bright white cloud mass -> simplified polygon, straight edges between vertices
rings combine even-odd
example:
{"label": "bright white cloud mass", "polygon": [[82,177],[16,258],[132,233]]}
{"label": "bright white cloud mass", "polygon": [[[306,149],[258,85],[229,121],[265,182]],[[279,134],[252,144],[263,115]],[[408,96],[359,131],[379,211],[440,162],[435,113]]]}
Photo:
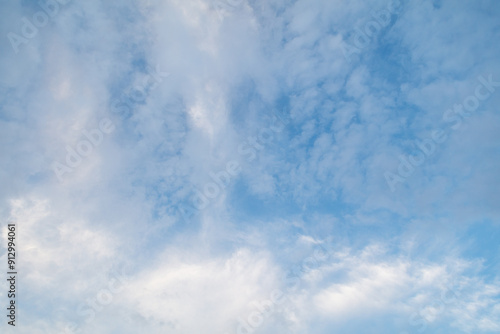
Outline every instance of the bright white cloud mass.
{"label": "bright white cloud mass", "polygon": [[[26,0],[0,2],[0,118],[1,158],[0,283],[1,333],[37,334],[48,333],[211,333],[215,334],[284,333],[344,334],[357,333],[500,333],[500,61],[500,2],[493,0],[468,1],[346,0]],[[16,313],[14,327],[9,316],[8,223],[16,223]]]}

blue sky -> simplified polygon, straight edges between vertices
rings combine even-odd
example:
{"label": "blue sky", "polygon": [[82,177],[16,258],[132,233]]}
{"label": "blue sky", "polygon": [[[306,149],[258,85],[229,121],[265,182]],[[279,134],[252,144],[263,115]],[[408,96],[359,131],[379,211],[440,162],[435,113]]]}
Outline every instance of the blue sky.
{"label": "blue sky", "polygon": [[[203,0],[125,0],[121,1],[29,0],[0,2],[0,41],[1,233],[0,262],[7,264],[7,222],[16,222],[18,229],[19,292],[16,329],[1,321],[1,333],[290,333],[500,333],[500,245],[500,134],[500,46],[500,3],[492,0],[471,1]],[[7,280],[1,280],[1,305],[7,305]]]}

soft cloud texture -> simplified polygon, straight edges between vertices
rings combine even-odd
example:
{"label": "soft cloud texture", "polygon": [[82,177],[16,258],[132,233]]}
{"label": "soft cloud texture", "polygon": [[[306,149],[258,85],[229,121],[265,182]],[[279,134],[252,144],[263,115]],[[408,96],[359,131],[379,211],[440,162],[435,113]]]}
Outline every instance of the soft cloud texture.
{"label": "soft cloud texture", "polygon": [[[2,141],[0,207],[2,218],[0,262],[6,263],[7,222],[18,223],[19,299],[18,327],[1,322],[2,333],[199,333],[237,333],[250,314],[277,289],[286,297],[254,332],[267,333],[438,333],[496,333],[500,330],[498,242],[500,165],[498,140],[500,89],[496,88],[455,130],[443,115],[476,91],[481,76],[500,83],[498,35],[500,6],[496,1],[459,2],[448,0],[415,3],[407,1],[245,0],[129,0],[117,2],[96,1],[59,1],[57,13],[15,52],[6,34],[23,34],[23,18],[30,20],[41,8],[37,1],[3,2],[0,6],[0,137]],[[388,172],[397,175],[401,159],[417,152],[417,142],[431,138],[434,130],[447,130],[447,139],[392,191],[384,175]],[[77,150],[86,133],[98,128],[104,118],[114,126],[78,165],[58,179],[53,162],[67,164],[68,148]],[[390,17],[352,58],[344,53],[380,13],[392,8]],[[307,270],[303,265],[321,244],[331,254]],[[230,161],[240,168],[222,186],[212,175],[225,172]],[[209,199],[206,188],[211,183],[219,185],[218,194]],[[101,303],[104,289],[112,292],[112,302]],[[291,290],[289,272],[299,281]],[[0,289],[7,292],[7,281],[1,280]]]}

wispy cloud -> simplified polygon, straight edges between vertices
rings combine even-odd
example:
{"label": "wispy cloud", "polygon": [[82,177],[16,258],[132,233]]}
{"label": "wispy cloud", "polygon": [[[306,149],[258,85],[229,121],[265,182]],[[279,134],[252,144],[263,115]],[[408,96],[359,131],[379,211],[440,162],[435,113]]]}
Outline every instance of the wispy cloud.
{"label": "wispy cloud", "polygon": [[[421,2],[395,1],[257,0],[127,1],[121,2],[44,0],[0,3],[0,137],[2,141],[0,205],[2,216],[0,262],[6,263],[6,222],[15,220],[19,231],[19,328],[0,323],[2,333],[98,333],[146,331],[150,333],[239,333],[285,333],[420,332],[494,333],[499,331],[498,235],[500,166],[498,139],[500,131],[498,80],[498,19],[500,8],[496,1],[462,2],[447,0]],[[329,257],[314,261],[317,247],[328,249]],[[299,279],[300,286],[289,290],[290,277]],[[286,302],[274,301],[282,291]]]}

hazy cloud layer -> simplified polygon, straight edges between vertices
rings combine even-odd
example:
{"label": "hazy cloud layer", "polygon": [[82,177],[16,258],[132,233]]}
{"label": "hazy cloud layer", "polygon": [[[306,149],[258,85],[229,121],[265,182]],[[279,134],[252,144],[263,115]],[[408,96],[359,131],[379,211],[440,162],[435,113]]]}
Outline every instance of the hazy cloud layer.
{"label": "hazy cloud layer", "polygon": [[[0,137],[2,141],[0,204],[2,218],[0,262],[6,263],[7,222],[18,224],[19,296],[18,324],[15,329],[1,321],[2,333],[282,333],[498,333],[500,329],[498,243],[500,211],[499,105],[500,101],[499,30],[500,5],[495,1],[403,1],[249,0],[87,1],[44,0],[0,3]],[[8,290],[6,279],[1,282],[2,295]]]}

